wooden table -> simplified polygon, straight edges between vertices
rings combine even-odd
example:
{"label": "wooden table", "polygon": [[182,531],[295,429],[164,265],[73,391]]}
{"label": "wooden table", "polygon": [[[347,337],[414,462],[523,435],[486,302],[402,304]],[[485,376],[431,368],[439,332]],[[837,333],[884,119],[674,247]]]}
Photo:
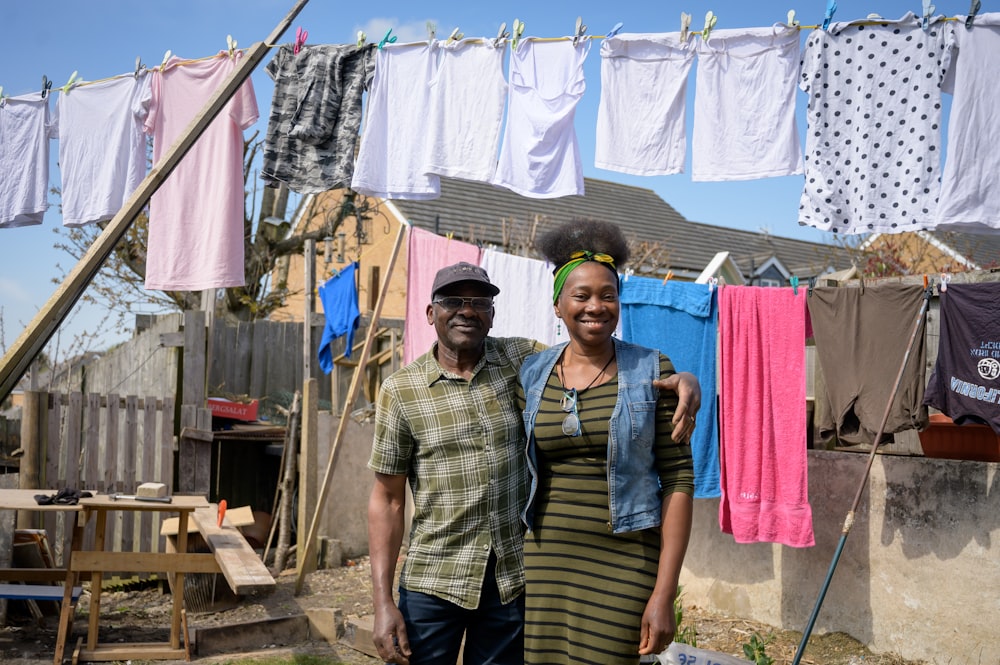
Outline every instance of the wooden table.
{"label": "wooden table", "polygon": [[[75,611],[72,593],[80,581],[89,577],[91,584],[91,601],[86,641],[73,654],[73,661],[125,661],[131,659],[178,659],[190,657],[188,651],[181,643],[184,574],[189,573],[215,573],[220,571],[214,554],[187,553],[187,524],[189,517],[196,509],[209,507],[203,496],[174,496],[170,503],[129,500],[115,500],[106,494],[83,499],[76,505],[38,505],[34,498],[36,494],[54,494],[53,490],[20,490],[0,489],[0,508],[36,512],[59,511],[68,513],[67,527],[72,529],[71,547],[66,556],[65,569],[0,569],[0,579],[28,582],[62,582],[64,586],[54,658],[55,665],[62,665]],[[127,643],[99,644],[98,639],[102,575],[109,572],[173,574],[176,581],[171,617],[170,637],[167,643]],[[177,539],[177,552],[118,552],[105,550],[108,513],[114,511],[142,511],[178,514],[180,528]],[[86,524],[93,519],[95,524],[93,549],[85,550],[83,536]]]}

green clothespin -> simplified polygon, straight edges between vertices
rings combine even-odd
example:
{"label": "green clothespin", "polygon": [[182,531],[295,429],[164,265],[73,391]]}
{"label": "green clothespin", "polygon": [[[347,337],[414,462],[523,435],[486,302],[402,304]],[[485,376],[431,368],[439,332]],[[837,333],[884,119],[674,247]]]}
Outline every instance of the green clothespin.
{"label": "green clothespin", "polygon": [[793,294],[796,295],[798,294],[797,288],[799,284],[799,278],[793,275],[790,279],[790,283],[793,289]]}
{"label": "green clothespin", "polygon": [[66,84],[60,89],[63,94],[68,94],[70,90],[78,81],[78,72],[74,70]]}
{"label": "green clothespin", "polygon": [[706,42],[708,41],[710,34],[717,22],[717,17],[710,9],[706,14],[704,27],[702,31],[702,40]]}
{"label": "green clothespin", "polygon": [[512,48],[516,50],[524,31],[525,27],[524,22],[516,18],[515,17],[512,30]]}

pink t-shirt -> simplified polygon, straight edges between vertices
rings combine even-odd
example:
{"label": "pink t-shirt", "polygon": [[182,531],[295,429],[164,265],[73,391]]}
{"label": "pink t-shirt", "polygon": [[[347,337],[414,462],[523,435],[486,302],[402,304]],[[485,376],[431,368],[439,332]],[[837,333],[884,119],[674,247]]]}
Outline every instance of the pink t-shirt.
{"label": "pink t-shirt", "polygon": [[[244,225],[243,131],[258,120],[258,108],[251,81],[247,79],[153,196],[150,203],[146,280],[146,289],[195,291],[211,288],[244,285]],[[223,51],[219,57],[177,65],[183,60],[175,56],[168,61],[165,71],[153,74],[151,104],[144,128],[153,138],[153,164],[159,162],[238,64]]]}

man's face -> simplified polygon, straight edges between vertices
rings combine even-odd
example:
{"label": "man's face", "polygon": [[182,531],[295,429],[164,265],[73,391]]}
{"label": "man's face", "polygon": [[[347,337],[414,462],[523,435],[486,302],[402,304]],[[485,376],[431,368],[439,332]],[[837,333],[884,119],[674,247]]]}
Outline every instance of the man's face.
{"label": "man's face", "polygon": [[492,306],[486,311],[479,311],[469,299],[483,299],[492,300],[492,296],[481,286],[474,283],[459,283],[442,290],[433,298],[439,301],[443,298],[454,297],[466,299],[455,309],[445,306],[445,303],[433,302],[427,307],[427,320],[435,328],[440,345],[455,353],[466,353],[482,348],[484,340],[492,326],[494,310]]}

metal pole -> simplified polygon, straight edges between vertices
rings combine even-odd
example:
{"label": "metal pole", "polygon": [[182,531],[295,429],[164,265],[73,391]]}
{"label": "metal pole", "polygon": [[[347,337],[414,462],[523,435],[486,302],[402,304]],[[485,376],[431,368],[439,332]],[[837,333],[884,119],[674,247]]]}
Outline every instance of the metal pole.
{"label": "metal pole", "polygon": [[922,326],[932,293],[932,287],[928,286],[927,277],[924,276],[924,298],[910,336],[899,371],[897,375],[879,427],[873,441],[865,470],[850,509],[845,519],[841,535],[827,574],[820,591],[814,608],[804,629],[802,638],[791,665],[799,665],[809,638],[843,550],[848,535],[853,525],[856,511],[860,503],[881,438],[889,416],[890,410],[896,396],[918,332]]}

